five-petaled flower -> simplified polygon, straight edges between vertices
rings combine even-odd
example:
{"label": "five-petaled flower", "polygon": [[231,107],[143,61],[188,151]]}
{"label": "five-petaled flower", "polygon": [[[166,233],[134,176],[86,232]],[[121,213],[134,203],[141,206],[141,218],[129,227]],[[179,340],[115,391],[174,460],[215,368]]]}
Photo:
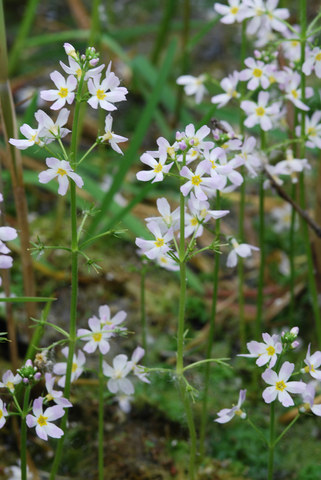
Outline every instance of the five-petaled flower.
{"label": "five-petaled flower", "polygon": [[61,406],[57,405],[50,407],[43,411],[43,397],[39,397],[33,401],[33,414],[28,414],[26,418],[26,422],[29,428],[36,427],[36,432],[39,437],[44,440],[48,440],[48,436],[54,438],[60,438],[64,433],[62,429],[57,426],[52,422],[62,417],[65,413],[64,409]]}
{"label": "five-petaled flower", "polygon": [[318,380],[321,380],[321,370],[317,370],[318,366],[319,368],[321,364],[321,352],[319,351],[314,352],[311,356],[310,351],[311,344],[309,344],[307,352],[306,357],[304,360],[306,367],[302,368],[301,371],[303,374],[304,372],[309,373],[314,378]]}
{"label": "five-petaled flower", "polygon": [[129,361],[127,356],[123,354],[120,354],[113,358],[113,368],[104,361],[103,364],[103,372],[105,376],[110,377],[107,383],[107,386],[111,393],[116,393],[119,391],[124,393],[130,395],[134,393],[134,388],[132,382],[126,377],[131,371],[133,367],[133,362]]}
{"label": "five-petaled flower", "polygon": [[241,409],[241,405],[244,403],[246,396],[246,390],[244,389],[245,390],[241,390],[240,389],[238,402],[236,406],[234,406],[230,409],[225,408],[218,412],[217,416],[219,417],[214,420],[218,423],[226,423],[228,422],[236,415],[243,419],[247,418],[246,417],[246,413]]}
{"label": "five-petaled flower", "polygon": [[52,89],[48,90],[41,91],[40,94],[41,98],[48,101],[54,101],[50,108],[54,110],[57,110],[63,107],[66,103],[70,104],[73,102],[75,95],[74,91],[77,86],[77,79],[73,75],[69,75],[66,80],[62,74],[57,71],[55,71],[50,74],[51,79],[56,84],[57,90]]}
{"label": "five-petaled flower", "polygon": [[274,370],[268,369],[262,374],[262,377],[265,382],[270,385],[263,392],[263,398],[266,403],[271,403],[277,399],[281,402],[284,407],[288,407],[294,405],[293,400],[289,394],[290,393],[298,394],[302,394],[306,388],[306,384],[301,381],[292,381],[288,382],[288,380],[291,376],[295,367],[294,364],[286,361],[282,366],[278,374]]}
{"label": "five-petaled flower", "polygon": [[240,354],[237,356],[241,356],[253,358],[257,358],[256,363],[258,366],[262,366],[268,364],[270,368],[273,368],[277,360],[277,355],[282,352],[282,344],[278,335],[272,335],[272,336],[267,333],[263,333],[262,336],[265,343],[254,341],[248,342],[247,347],[250,353],[248,354]]}
{"label": "five-petaled flower", "polygon": [[70,163],[64,160],[59,160],[53,157],[46,158],[46,163],[49,168],[48,170],[44,171],[39,174],[39,182],[45,184],[49,182],[54,178],[58,178],[59,187],[58,190],[58,194],[64,196],[68,190],[69,182],[68,178],[71,178],[80,189],[84,183],[82,179],[79,175],[74,172],[70,165]]}
{"label": "five-petaled flower", "polygon": [[4,425],[6,421],[6,416],[7,418],[8,413],[6,409],[6,404],[0,398],[0,427],[1,429]]}

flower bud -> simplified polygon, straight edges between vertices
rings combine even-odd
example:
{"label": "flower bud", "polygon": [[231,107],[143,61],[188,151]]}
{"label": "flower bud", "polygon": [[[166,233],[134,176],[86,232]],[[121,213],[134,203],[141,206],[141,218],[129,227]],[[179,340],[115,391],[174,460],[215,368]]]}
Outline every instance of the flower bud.
{"label": "flower bud", "polygon": [[64,48],[67,55],[73,57],[71,58],[77,59],[78,57],[74,47],[69,43],[64,43]]}

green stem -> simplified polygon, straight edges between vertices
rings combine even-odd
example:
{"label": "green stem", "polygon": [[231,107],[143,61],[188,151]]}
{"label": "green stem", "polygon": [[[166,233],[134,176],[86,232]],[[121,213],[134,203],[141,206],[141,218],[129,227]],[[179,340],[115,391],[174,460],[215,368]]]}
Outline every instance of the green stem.
{"label": "green stem", "polygon": [[255,431],[264,442],[265,443],[268,445],[269,445],[269,443],[261,430],[253,423],[251,419],[247,417],[246,419],[249,424],[254,431],[255,429]]}
{"label": "green stem", "polygon": [[[295,229],[296,211],[292,206],[291,215],[291,220],[289,237],[290,245],[289,253],[290,259],[290,325],[294,327],[294,322],[295,290],[295,267],[294,263],[295,247]],[[295,201],[296,189],[296,184],[292,182],[291,197]]]}
{"label": "green stem", "polygon": [[147,343],[146,336],[147,338],[146,319],[146,311],[145,290],[145,282],[147,269],[147,265],[143,264],[141,272],[141,282],[140,287],[141,295],[141,318],[142,340],[142,346],[145,351],[145,357],[147,354]]}
{"label": "green stem", "polygon": [[[257,340],[259,340],[262,328],[263,306],[263,298],[264,278],[265,256],[265,220],[264,201],[265,197],[264,184],[264,176],[262,175],[260,179],[259,192],[259,234],[260,256],[260,262],[258,284],[257,308],[257,312],[255,328],[255,336]],[[261,148],[263,152],[265,148],[265,132],[261,129]]]}
{"label": "green stem", "polygon": [[192,409],[188,392],[186,391],[186,387],[182,380],[183,379],[179,379],[179,386],[180,392],[184,406],[187,422],[189,430],[190,450],[189,463],[189,473],[188,480],[195,480],[195,461],[197,450],[197,440],[195,427]]}
{"label": "green stem", "polygon": [[[213,279],[212,300],[210,320],[210,326],[206,354],[207,359],[211,358],[214,339],[215,329],[218,290],[219,268],[219,259],[220,255],[219,252],[215,252],[215,263],[213,273]],[[210,363],[207,363],[205,368],[204,387],[201,421],[200,434],[200,457],[203,458],[205,451],[205,442],[208,407],[208,395],[210,376]],[[218,239],[220,234],[220,221],[218,218],[215,225],[215,231],[216,239]],[[216,203],[215,207],[218,211],[220,208],[220,193],[217,191]]]}
{"label": "green stem", "polygon": [[27,432],[26,417],[28,413],[29,407],[29,399],[31,387],[32,386],[28,385],[25,390],[24,396],[22,416],[21,419],[21,439],[20,448],[21,470],[21,480],[27,480]]}
{"label": "green stem", "polygon": [[[70,315],[69,340],[69,348],[67,361],[66,374],[64,393],[64,397],[69,399],[70,395],[73,358],[75,350],[75,346],[77,338],[76,333],[76,318],[77,308],[78,286],[78,246],[77,223],[77,208],[76,185],[73,181],[70,181],[70,198],[71,220],[71,292]],[[78,125],[80,106],[80,102],[76,102],[72,129],[71,152],[71,165],[76,171],[76,165]],[[64,435],[58,441],[56,452],[50,476],[50,480],[54,480],[57,473],[63,451]],[[61,422],[61,429],[66,432],[68,413],[68,408]],[[77,94],[81,93],[84,80],[84,73],[79,82]]]}
{"label": "green stem", "polygon": [[296,416],[277,438],[274,442],[274,447],[276,446],[287,432],[294,424],[299,419],[300,415],[300,413],[299,412]]}
{"label": "green stem", "polygon": [[98,428],[98,456],[99,476],[99,480],[104,480],[104,394],[105,384],[103,372],[103,354],[99,352],[99,405]]}
{"label": "green stem", "polygon": [[[321,318],[318,300],[318,294],[314,272],[314,266],[307,222],[303,221],[302,226],[304,238],[304,243],[306,247],[306,251],[308,268],[308,278],[309,286],[316,326],[316,330],[319,347],[321,347]],[[305,90],[306,82],[305,75],[302,70],[302,67],[305,60],[306,37],[307,23],[307,4],[306,0],[300,0],[300,16],[301,38],[301,56],[300,60],[301,80],[301,93],[302,101],[305,102],[306,95],[305,94]],[[304,172],[301,172],[299,178],[300,206],[304,209],[306,209],[305,191],[304,176]],[[301,138],[304,139],[306,127],[306,116],[304,110],[301,113]],[[300,143],[300,157],[305,158],[305,142]]]}
{"label": "green stem", "polygon": [[[243,258],[239,258],[238,265],[238,291],[239,311],[240,333],[240,337],[241,349],[245,350],[246,339],[244,309],[244,262]],[[240,171],[243,178],[243,182],[240,188],[239,224],[239,239],[242,244],[245,241],[244,234],[245,199],[246,189],[246,183],[245,168],[243,164]],[[246,21],[243,21],[242,25],[241,50],[241,69],[243,69],[246,55],[247,44],[246,29]],[[240,121],[239,125],[241,134],[244,138],[244,128],[245,112],[241,109],[240,116]],[[245,82],[241,82],[241,96],[243,97],[246,92],[246,86]]]}
{"label": "green stem", "polygon": [[273,480],[274,460],[274,451],[275,445],[274,441],[275,433],[275,402],[271,402],[270,417],[270,435],[269,448],[268,469],[268,480]]}
{"label": "green stem", "polygon": [[97,140],[87,151],[78,162],[78,166],[80,165],[91,152],[97,145],[98,145]]}

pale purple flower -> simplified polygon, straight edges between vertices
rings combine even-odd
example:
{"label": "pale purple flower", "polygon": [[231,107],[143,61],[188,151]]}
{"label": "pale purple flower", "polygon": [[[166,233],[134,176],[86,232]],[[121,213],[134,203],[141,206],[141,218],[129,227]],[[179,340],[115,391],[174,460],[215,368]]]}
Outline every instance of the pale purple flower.
{"label": "pale purple flower", "polygon": [[266,388],[263,392],[263,398],[266,403],[270,403],[278,399],[282,404],[285,407],[293,406],[294,404],[293,400],[289,394],[290,393],[298,394],[303,393],[306,387],[305,383],[301,381],[292,381],[288,382],[288,380],[291,376],[293,372],[295,365],[289,362],[285,362],[278,373],[268,368],[262,375],[263,380],[271,386]]}
{"label": "pale purple flower", "polygon": [[[316,111],[312,114],[311,118],[307,116],[305,118],[305,134],[307,138],[306,146],[310,148],[317,148],[321,149],[321,122],[320,124],[321,116],[321,111]],[[296,134],[299,138],[301,134],[301,126],[296,126]]]}
{"label": "pale purple flower", "polygon": [[50,74],[50,77],[56,86],[58,90],[53,90],[55,89],[41,91],[40,94],[41,98],[48,101],[54,101],[50,108],[54,110],[58,110],[63,107],[67,103],[72,105],[75,95],[74,91],[77,86],[77,80],[73,75],[69,75],[66,80],[62,74],[57,71],[55,71]]}
{"label": "pale purple flower", "polygon": [[284,32],[287,27],[282,21],[287,19],[290,15],[288,9],[284,8],[277,8],[279,0],[267,0],[266,2],[263,0],[247,0],[246,3],[247,9],[245,14],[247,18],[251,18],[247,25],[247,34],[253,35],[257,33],[261,35],[263,31],[265,35],[272,30],[276,30],[278,32]]}
{"label": "pale purple flower", "polygon": [[[78,354],[74,353],[73,358],[71,378],[71,382],[75,381],[79,378],[83,371],[86,360],[85,356],[82,350],[78,350]],[[67,367],[67,361],[61,362],[55,364],[53,368],[53,372],[57,375],[61,376],[57,384],[61,387],[65,386],[66,373]],[[68,357],[69,347],[64,347],[61,352],[65,356],[66,360]]]}
{"label": "pale purple flower", "polygon": [[100,82],[100,75],[95,76],[88,80],[88,90],[91,95],[88,101],[92,108],[97,109],[99,106],[104,109],[108,111],[113,111],[117,109],[113,103],[127,100],[126,99],[126,95],[128,92],[125,87],[119,87],[120,81],[118,77],[111,70],[111,63],[109,63],[106,73],[105,78]]}
{"label": "pale purple flower", "polygon": [[59,113],[57,118],[55,122],[43,111],[39,110],[35,113],[35,117],[41,127],[40,132],[40,136],[43,141],[47,144],[52,142],[57,138],[64,138],[67,134],[71,132],[68,128],[63,128],[66,124],[69,117],[70,111],[65,108],[63,108]]}
{"label": "pale purple flower", "polygon": [[155,259],[159,256],[167,253],[170,249],[168,243],[173,239],[173,232],[170,228],[164,235],[159,226],[156,222],[151,222],[146,226],[151,232],[155,238],[152,240],[145,240],[140,238],[136,238],[136,245],[141,248],[143,252],[147,257],[151,259]]}
{"label": "pale purple flower", "polygon": [[119,408],[125,413],[129,413],[131,409],[131,402],[132,402],[134,398],[132,395],[120,394],[116,396],[115,395],[115,399],[118,403]]}
{"label": "pale purple flower", "polygon": [[6,404],[0,398],[0,430],[3,427],[6,421],[6,417],[8,416],[8,413],[6,409]]}
{"label": "pale purple flower", "polygon": [[100,142],[105,142],[110,144],[111,148],[118,153],[122,154],[123,155],[122,151],[118,145],[118,143],[127,142],[128,138],[115,134],[112,130],[112,126],[113,120],[112,116],[109,113],[106,117],[105,122],[105,131],[104,135],[98,137],[98,139],[102,141]]}
{"label": "pale purple flower", "polygon": [[59,159],[52,157],[46,158],[46,163],[49,169],[40,173],[38,178],[40,183],[46,184],[55,178],[58,178],[59,187],[58,190],[58,194],[65,195],[67,191],[69,186],[69,182],[68,178],[71,178],[80,189],[83,185],[83,180],[79,175],[74,172],[70,165],[70,163],[64,160],[60,161]]}
{"label": "pale purple flower", "polygon": [[2,242],[14,240],[16,237],[17,239],[17,232],[15,228],[4,226],[5,227],[0,227],[0,241]]}
{"label": "pale purple flower", "polygon": [[31,128],[28,124],[23,124],[20,128],[21,133],[25,136],[26,139],[15,139],[11,138],[9,139],[9,143],[13,145],[17,148],[21,150],[24,150],[34,145],[44,146],[44,142],[40,139],[41,125],[36,129]]}
{"label": "pale purple flower", "polygon": [[52,422],[64,416],[65,412],[63,408],[57,405],[50,407],[43,411],[43,397],[39,397],[33,401],[33,414],[28,414],[26,418],[26,422],[29,428],[36,427],[36,432],[39,437],[44,440],[48,440],[48,437],[59,438],[63,436],[64,432]]}
{"label": "pale purple flower", "polygon": [[118,354],[113,360],[113,367],[112,367],[104,361],[103,364],[103,372],[105,376],[110,377],[107,383],[107,387],[111,393],[116,393],[119,391],[125,393],[126,395],[130,395],[134,393],[134,388],[132,383],[126,376],[131,372],[132,368],[132,362],[128,361],[128,357],[123,354]]}
{"label": "pale purple flower", "polygon": [[202,235],[203,231],[203,224],[207,222],[212,218],[216,220],[217,219],[221,218],[229,213],[229,210],[209,210],[209,203],[206,201],[201,201],[195,197],[193,193],[191,193],[189,198],[188,203],[189,212],[186,213],[185,218],[185,238],[193,234],[194,234],[196,238]]}
{"label": "pale purple flower", "polygon": [[13,259],[11,256],[7,255],[0,255],[0,269],[8,269],[12,268],[13,263]]}
{"label": "pale purple flower", "polygon": [[159,217],[148,217],[145,219],[147,223],[154,222],[158,224],[160,228],[162,233],[167,232],[169,228],[173,227],[173,230],[178,230],[179,226],[180,211],[178,206],[172,213],[171,208],[166,198],[158,198],[156,202],[157,204],[157,208],[161,216]]}
{"label": "pale purple flower", "polygon": [[256,363],[258,366],[262,366],[268,364],[270,368],[273,368],[277,360],[277,356],[282,352],[282,344],[279,335],[272,335],[272,336],[267,333],[263,333],[262,336],[264,343],[255,341],[248,342],[247,347],[250,353],[248,354],[239,354],[238,356],[253,358],[257,358]]}
{"label": "pale purple flower", "polygon": [[158,162],[150,153],[144,153],[140,158],[141,161],[152,168],[152,170],[144,170],[140,171],[136,174],[136,178],[141,181],[148,181],[153,179],[152,183],[162,181],[164,178],[164,174],[168,173],[173,164],[173,162],[166,164],[167,154],[163,152],[162,155],[160,151],[160,156]]}
{"label": "pale purple flower", "polygon": [[312,71],[314,70],[317,77],[321,79],[321,50],[319,47],[315,47],[314,49],[307,54],[305,62],[303,63],[302,70],[305,74],[306,75],[311,75]]}
{"label": "pale purple flower", "polygon": [[261,86],[263,89],[267,89],[269,87],[270,83],[269,77],[268,68],[262,61],[249,57],[250,58],[245,59],[244,63],[247,68],[241,71],[238,78],[242,81],[246,81],[249,80],[247,87],[250,90],[254,90]]}
{"label": "pale purple flower", "polygon": [[301,44],[300,40],[301,30],[299,25],[291,25],[296,31],[296,33],[288,29],[286,29],[283,33],[285,41],[282,44],[282,51],[285,58],[289,60],[291,67],[296,62],[300,61],[301,55]]}
{"label": "pale purple flower", "polygon": [[195,126],[191,123],[186,126],[185,132],[181,132],[182,137],[181,141],[185,142],[188,147],[195,149],[199,151],[205,148],[210,148],[213,146],[213,142],[204,141],[204,138],[209,135],[210,129],[208,126],[204,125],[196,131]]}
{"label": "pale purple flower", "polygon": [[241,148],[241,152],[236,154],[235,158],[240,157],[244,165],[248,171],[250,176],[253,178],[257,176],[257,172],[261,167],[261,160],[258,153],[255,153],[256,139],[252,137],[245,138]]}
{"label": "pale purple flower", "polygon": [[228,253],[227,261],[226,265],[231,268],[236,266],[237,264],[237,257],[239,256],[243,258],[245,258],[251,256],[253,250],[258,252],[259,248],[245,243],[239,244],[234,237],[231,241],[233,248],[229,254]]}
{"label": "pale purple flower", "polygon": [[21,376],[18,374],[14,375],[12,371],[8,370],[3,374],[2,378],[2,382],[0,382],[0,388],[6,388],[12,393],[14,393],[15,387],[15,385],[19,384],[22,380]]}
{"label": "pale purple flower", "polygon": [[131,358],[132,368],[132,370],[135,376],[136,376],[142,381],[146,383],[150,383],[150,381],[147,377],[147,373],[144,371],[144,367],[143,366],[138,364],[138,363],[144,355],[145,351],[142,347],[138,346],[134,351]]}
{"label": "pale purple flower", "polygon": [[184,75],[177,78],[176,83],[179,85],[183,85],[184,87],[185,94],[189,96],[195,95],[195,101],[197,105],[202,102],[203,97],[207,92],[207,88],[203,85],[206,79],[206,75],[202,74],[201,76],[195,77],[191,75]]}
{"label": "pale purple flower", "polygon": [[63,393],[62,391],[54,390],[54,386],[56,378],[49,373],[45,373],[45,386],[48,392],[44,399],[47,401],[53,401],[58,405],[59,405],[64,408],[68,408],[73,406],[72,405],[69,400],[63,397]]}
{"label": "pale purple flower", "polygon": [[307,383],[306,388],[302,394],[302,397],[304,404],[300,406],[299,410],[304,413],[305,412],[311,410],[315,415],[320,416],[321,416],[321,404],[314,404],[315,394],[315,389],[313,384],[312,382],[308,384]]}
{"label": "pale purple flower", "polygon": [[307,365],[300,371],[303,372],[310,373],[311,376],[316,379],[320,381],[321,379],[321,370],[316,370],[320,367],[321,363],[321,352],[319,351],[314,352],[311,356],[310,352],[311,344],[309,344],[307,352],[306,357],[303,362]]}
{"label": "pale purple flower", "polygon": [[229,409],[225,408],[218,412],[218,418],[213,421],[215,421],[222,424],[228,422],[236,415],[243,419],[247,418],[246,417],[246,413],[241,409],[241,407],[245,400],[246,396],[246,390],[244,389],[245,390],[240,390],[239,395],[239,397],[237,405]]}
{"label": "pale purple flower", "polygon": [[126,312],[122,310],[118,312],[112,317],[111,318],[111,314],[110,309],[108,305],[103,305],[98,308],[99,315],[99,319],[102,326],[103,327],[107,327],[106,329],[108,332],[110,337],[114,336],[114,332],[111,331],[115,329],[116,328],[124,330],[126,328],[118,326],[121,324],[125,321],[127,314]]}
{"label": "pale purple flower", "polygon": [[292,183],[297,183],[297,177],[296,173],[299,173],[305,170],[309,170],[311,168],[309,164],[307,159],[301,159],[293,158],[293,152],[291,149],[287,149],[286,154],[286,159],[281,161],[274,165],[272,171],[274,176],[277,175],[287,175],[291,176]]}
{"label": "pale purple flower", "polygon": [[240,77],[239,72],[235,71],[223,79],[220,84],[225,93],[216,95],[211,98],[211,103],[218,104],[218,108],[221,108],[227,104],[231,99],[240,97],[240,93],[236,90]]}
{"label": "pale purple flower", "polygon": [[[287,69],[287,73],[284,84],[282,85],[284,89],[285,94],[285,98],[292,102],[296,107],[307,112],[309,108],[302,100],[302,92],[300,86],[301,82],[301,78],[299,73],[295,72],[288,68]],[[310,97],[312,93],[311,89],[306,88],[306,98]]]}
{"label": "pale purple flower", "polygon": [[165,253],[166,254],[161,254],[157,256],[155,260],[158,265],[163,268],[170,271],[177,271],[179,270],[179,266],[176,261],[167,254]]}
{"label": "pale purple flower", "polygon": [[[272,228],[277,233],[281,233],[289,230],[291,225],[292,209],[291,204],[285,203],[282,207],[278,207],[274,208],[271,212],[271,216],[274,222]],[[297,231],[298,225],[298,221],[297,216],[294,227]]]}
{"label": "pale purple flower", "polygon": [[253,101],[245,100],[241,102],[241,107],[245,112],[248,116],[245,121],[244,125],[250,128],[254,126],[259,124],[263,131],[267,131],[273,128],[272,118],[279,113],[281,105],[278,101],[268,106],[269,96],[269,92],[261,91],[258,96],[258,100],[257,103]]}
{"label": "pale purple flower", "polygon": [[63,46],[66,54],[71,57],[74,58],[78,58],[75,48],[69,43],[67,42],[65,42]]}
{"label": "pale purple flower", "polygon": [[[60,64],[63,69],[66,73],[70,75],[74,75],[77,79],[79,81],[82,75],[83,71],[80,66],[78,62],[74,59],[70,57],[68,59],[69,62],[69,66],[60,61]],[[86,72],[84,77],[85,81],[91,78],[100,74],[104,68],[106,66],[103,64],[91,69]]]}
{"label": "pale purple flower", "polygon": [[90,353],[96,352],[97,346],[101,353],[105,354],[109,351],[110,347],[109,342],[105,339],[110,338],[110,334],[106,327],[102,326],[100,319],[94,316],[89,319],[88,322],[90,330],[86,329],[78,329],[77,336],[81,338],[79,339],[87,342],[83,348],[85,352]]}

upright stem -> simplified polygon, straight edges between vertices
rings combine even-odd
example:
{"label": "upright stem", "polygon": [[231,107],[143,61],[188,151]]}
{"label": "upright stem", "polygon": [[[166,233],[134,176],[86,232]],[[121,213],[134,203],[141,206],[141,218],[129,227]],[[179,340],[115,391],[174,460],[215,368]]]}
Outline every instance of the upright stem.
{"label": "upright stem", "polygon": [[145,351],[145,357],[146,359],[147,349],[147,340],[146,313],[145,291],[145,282],[146,276],[147,266],[143,264],[141,272],[141,304],[141,318],[142,340],[142,346]]}
{"label": "upright stem", "polygon": [[20,448],[21,470],[21,480],[27,480],[27,432],[26,417],[28,413],[29,401],[30,391],[31,387],[29,384],[25,389],[23,405],[23,409],[21,421],[21,439]]}
{"label": "upright stem", "polygon": [[103,398],[105,384],[104,386],[103,363],[103,354],[99,352],[99,411],[98,420],[99,424],[98,425],[98,458],[99,476],[99,480],[104,480],[104,396]]}
{"label": "upright stem", "polygon": [[[259,194],[259,233],[260,255],[260,262],[258,284],[257,308],[257,312],[255,330],[255,336],[258,341],[261,333],[262,327],[263,305],[263,296],[264,278],[265,256],[265,223],[264,200],[265,195],[264,188],[264,178],[263,173],[260,179]],[[262,152],[265,148],[265,132],[261,130],[261,146]]]}
{"label": "upright stem", "polygon": [[[238,261],[238,289],[239,311],[240,332],[241,331],[245,333],[240,336],[241,349],[245,349],[246,338],[245,331],[244,304],[244,263],[243,258],[240,257]],[[243,179],[240,189],[239,221],[239,240],[242,244],[245,240],[244,235],[245,200],[246,186],[245,168],[242,164],[241,171]],[[246,54],[246,48],[247,44],[246,37],[246,21],[243,21],[242,26],[241,56],[241,69],[244,69],[244,62]],[[244,135],[244,125],[245,113],[242,109],[240,115],[240,131],[241,135]],[[245,82],[241,82],[241,96],[243,97],[246,91],[246,86]]]}
{"label": "upright stem", "polygon": [[[212,305],[211,307],[210,324],[206,354],[206,359],[210,359],[212,351],[215,332],[216,309],[217,303],[219,268],[219,259],[220,255],[219,252],[215,252],[213,276]],[[208,394],[210,374],[210,363],[208,362],[205,367],[204,384],[203,399],[200,434],[200,458],[203,458],[205,451],[205,442],[207,419],[207,414]],[[220,220],[216,219],[215,232],[216,239],[218,239],[220,235]],[[218,211],[220,208],[220,193],[217,191],[216,203],[215,207]]]}
{"label": "upright stem", "polygon": [[[314,272],[314,266],[307,222],[303,221],[302,226],[306,250],[308,269],[308,279],[313,311],[315,316],[316,330],[319,347],[321,347],[321,318],[318,298],[318,294]],[[306,83],[305,79],[305,75],[302,70],[302,67],[305,60],[306,37],[307,23],[307,4],[306,0],[300,0],[300,15],[301,37],[301,57],[300,61],[301,77],[301,93],[302,101],[305,102],[305,87]],[[299,179],[300,205],[304,210],[306,208],[304,174],[305,173],[301,171]],[[300,144],[300,157],[305,158],[305,144],[304,140],[305,134],[305,112],[301,111],[301,137],[302,141]]]}
{"label": "upright stem", "polygon": [[269,449],[268,470],[268,480],[273,480],[274,460],[274,452],[275,444],[274,446],[275,430],[275,401],[271,403],[270,414],[270,436]]}
{"label": "upright stem", "polygon": [[[78,286],[78,246],[77,223],[77,209],[76,184],[70,180],[70,197],[71,219],[71,293],[70,316],[69,339],[69,348],[67,362],[64,397],[69,399],[70,395],[72,367],[76,341],[76,320],[77,308]],[[76,102],[72,131],[71,150],[71,165],[76,171],[77,158],[76,160],[77,150],[78,125],[80,106],[80,102]],[[60,463],[63,449],[64,435],[58,441],[57,448],[50,476],[50,480],[54,480]],[[68,413],[67,409],[61,423],[62,431],[66,432]],[[81,93],[84,80],[84,73],[80,80],[77,93]]]}
{"label": "upright stem", "polygon": [[[292,206],[291,213],[291,220],[289,237],[290,245],[289,251],[290,261],[290,325],[294,327],[294,316],[295,294],[295,267],[294,263],[295,245],[295,229],[296,211]],[[292,182],[291,197],[294,201],[295,198],[296,190],[296,184]]]}

